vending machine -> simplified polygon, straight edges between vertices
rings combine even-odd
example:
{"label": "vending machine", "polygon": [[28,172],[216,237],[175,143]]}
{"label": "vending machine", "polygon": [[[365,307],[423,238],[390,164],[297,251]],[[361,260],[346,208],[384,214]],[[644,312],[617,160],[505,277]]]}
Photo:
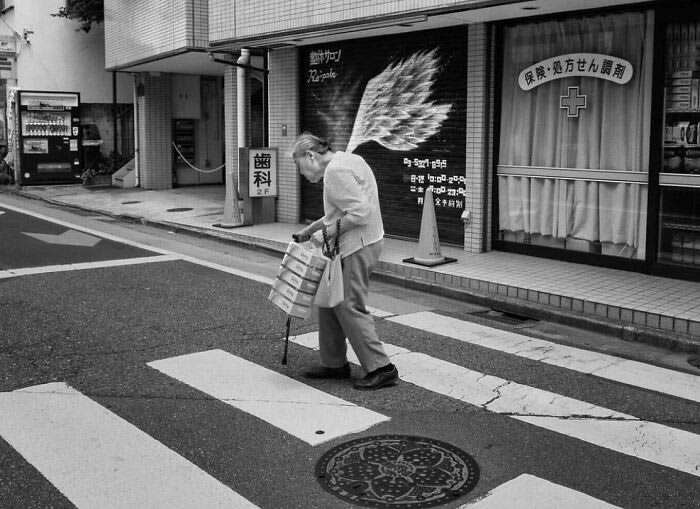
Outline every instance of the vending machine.
{"label": "vending machine", "polygon": [[19,145],[20,169],[18,183],[22,185],[81,183],[82,169],[80,115],[80,93],[28,91],[20,90],[17,97],[19,130]]}

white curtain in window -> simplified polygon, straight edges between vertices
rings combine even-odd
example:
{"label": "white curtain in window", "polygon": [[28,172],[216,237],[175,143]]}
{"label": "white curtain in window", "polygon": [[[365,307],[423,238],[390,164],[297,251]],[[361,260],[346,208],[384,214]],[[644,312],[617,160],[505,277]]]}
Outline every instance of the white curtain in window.
{"label": "white curtain in window", "polygon": [[[650,124],[651,72],[653,50],[653,13],[626,13],[611,15],[522,25],[505,29],[502,106],[499,165],[648,172],[648,149]],[[563,238],[569,236],[587,240],[627,244],[636,248],[644,248],[647,189],[643,184],[565,180],[549,178],[498,176],[500,230],[521,231]],[[634,71],[632,79],[624,85],[591,77],[569,77],[548,82],[528,91],[520,89],[517,82],[520,71],[542,60],[569,53],[598,53],[623,58],[632,64]],[[560,100],[570,86],[579,86],[579,93],[587,96],[587,106],[576,119],[568,117],[565,109],[560,108]]]}

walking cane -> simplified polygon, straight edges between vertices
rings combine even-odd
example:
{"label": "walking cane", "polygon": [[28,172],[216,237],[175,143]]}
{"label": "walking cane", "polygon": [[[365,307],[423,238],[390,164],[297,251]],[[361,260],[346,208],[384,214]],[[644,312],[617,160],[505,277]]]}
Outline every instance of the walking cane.
{"label": "walking cane", "polygon": [[282,365],[287,365],[287,357],[289,340],[291,316],[289,314],[287,319],[286,326],[286,335],[284,347],[284,352],[282,360]]}
{"label": "walking cane", "polygon": [[[288,315],[286,326],[286,334],[284,348],[284,352],[282,360],[282,365],[287,365],[287,359],[289,340],[290,331],[291,315]],[[308,234],[303,236],[297,234],[293,234],[292,237],[295,243],[299,243],[306,242],[309,238]]]}

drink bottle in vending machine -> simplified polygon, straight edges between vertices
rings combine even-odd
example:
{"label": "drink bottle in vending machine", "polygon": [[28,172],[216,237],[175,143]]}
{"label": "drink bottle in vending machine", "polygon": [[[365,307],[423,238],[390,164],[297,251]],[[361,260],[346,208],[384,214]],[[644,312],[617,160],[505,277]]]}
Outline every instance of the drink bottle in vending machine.
{"label": "drink bottle in vending machine", "polygon": [[52,184],[80,183],[82,171],[80,115],[80,94],[71,92],[49,92],[20,90],[18,94],[19,150],[20,166],[18,183],[22,185]]}

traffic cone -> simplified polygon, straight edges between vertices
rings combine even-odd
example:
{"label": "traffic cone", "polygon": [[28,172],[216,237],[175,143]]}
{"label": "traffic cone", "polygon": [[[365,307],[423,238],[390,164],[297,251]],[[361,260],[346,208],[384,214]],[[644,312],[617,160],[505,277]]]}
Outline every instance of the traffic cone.
{"label": "traffic cone", "polygon": [[416,256],[404,259],[404,262],[427,266],[434,266],[457,261],[456,259],[443,256],[441,252],[433,198],[432,187],[428,187],[425,193],[419,239],[418,252]]}

